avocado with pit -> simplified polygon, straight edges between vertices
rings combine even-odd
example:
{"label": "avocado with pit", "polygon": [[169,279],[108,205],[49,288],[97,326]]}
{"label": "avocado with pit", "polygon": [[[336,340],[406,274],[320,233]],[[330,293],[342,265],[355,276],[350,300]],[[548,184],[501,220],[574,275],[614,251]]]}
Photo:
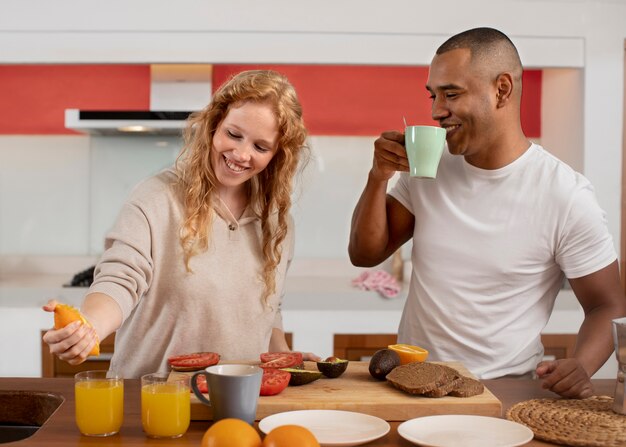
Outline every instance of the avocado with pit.
{"label": "avocado with pit", "polygon": [[314,371],[301,369],[291,368],[281,368],[282,370],[290,373],[291,377],[289,382],[289,386],[298,386],[307,384],[319,379],[322,375],[322,373],[318,371]]}
{"label": "avocado with pit", "polygon": [[396,367],[400,365],[400,357],[395,351],[388,349],[382,349],[375,352],[375,353],[370,360],[369,367],[369,371],[372,376],[373,377],[379,380],[385,380],[386,376]]}
{"label": "avocado with pit", "polygon": [[336,378],[342,375],[346,371],[349,361],[335,357],[329,357],[323,361],[317,362],[317,367],[320,372],[325,376],[329,378]]}

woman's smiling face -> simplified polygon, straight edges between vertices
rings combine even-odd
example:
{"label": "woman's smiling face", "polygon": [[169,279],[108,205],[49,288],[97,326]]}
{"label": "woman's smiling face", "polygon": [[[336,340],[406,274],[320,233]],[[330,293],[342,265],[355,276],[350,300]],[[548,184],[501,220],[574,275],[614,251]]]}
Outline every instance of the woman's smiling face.
{"label": "woman's smiling face", "polygon": [[223,121],[219,124],[213,137],[213,147],[211,153],[211,162],[219,184],[218,188],[237,188],[265,169],[277,152],[279,135],[277,119],[271,106],[266,103],[246,102],[242,104],[233,104],[229,109]]}

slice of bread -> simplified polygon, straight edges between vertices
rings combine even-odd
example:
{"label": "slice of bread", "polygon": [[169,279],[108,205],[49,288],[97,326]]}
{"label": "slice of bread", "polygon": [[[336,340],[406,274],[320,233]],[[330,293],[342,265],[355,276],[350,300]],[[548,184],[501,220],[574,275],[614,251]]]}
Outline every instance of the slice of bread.
{"label": "slice of bread", "polygon": [[386,379],[395,387],[405,392],[416,395],[422,395],[433,398],[439,398],[444,396],[469,397],[480,394],[484,391],[484,386],[477,380],[462,375],[456,370],[445,365],[426,362],[421,363],[411,363],[399,366],[395,368],[387,375]]}
{"label": "slice of bread", "polygon": [[428,362],[416,362],[399,366],[395,368],[388,374],[386,378],[392,385],[401,390],[411,394],[425,394],[433,392],[440,387],[447,385],[454,381],[458,374],[454,369],[441,365]]}
{"label": "slice of bread", "polygon": [[427,397],[437,398],[446,396],[457,387],[460,382],[462,377],[457,371],[451,368],[452,379],[448,382],[441,385],[435,389],[429,392],[424,394]]}
{"label": "slice of bread", "polygon": [[484,391],[484,387],[482,383],[477,380],[467,377],[461,376],[458,381],[453,390],[450,391],[449,394],[451,396],[464,398],[482,394]]}

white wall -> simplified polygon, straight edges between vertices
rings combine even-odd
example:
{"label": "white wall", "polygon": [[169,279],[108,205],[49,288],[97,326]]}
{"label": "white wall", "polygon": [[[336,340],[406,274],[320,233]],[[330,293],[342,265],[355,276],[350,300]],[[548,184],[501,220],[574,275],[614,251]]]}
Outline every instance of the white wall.
{"label": "white wall", "polygon": [[568,69],[558,68],[543,70],[542,81],[541,114],[541,143],[545,148],[579,172],[584,172],[583,103],[583,69]]}
{"label": "white wall", "polygon": [[89,191],[87,187],[90,173],[89,164],[88,139],[62,136],[1,136],[0,141],[0,253],[80,254],[85,252],[88,239],[88,215]]}
{"label": "white wall", "polygon": [[36,136],[0,136],[0,255],[70,255],[81,256],[101,253],[104,235],[117,215],[125,198],[136,183],[172,163],[179,149],[179,142],[174,138],[136,137]]}
{"label": "white wall", "polygon": [[89,250],[84,254],[98,254],[102,252],[104,235],[109,231],[130,192],[138,182],[172,165],[180,150],[181,142],[177,137],[134,136],[126,137],[91,137],[90,158],[90,175],[87,187],[90,192],[89,208],[85,212],[89,217]]}
{"label": "white wall", "polygon": [[608,226],[614,238],[616,249],[620,248],[621,224],[622,142],[624,105],[623,98],[624,72],[624,40],[626,36],[626,3],[622,2],[609,4],[589,2],[589,6],[585,12],[585,29],[594,31],[593,35],[586,35],[584,93],[584,173],[593,183],[600,205],[607,211]]}

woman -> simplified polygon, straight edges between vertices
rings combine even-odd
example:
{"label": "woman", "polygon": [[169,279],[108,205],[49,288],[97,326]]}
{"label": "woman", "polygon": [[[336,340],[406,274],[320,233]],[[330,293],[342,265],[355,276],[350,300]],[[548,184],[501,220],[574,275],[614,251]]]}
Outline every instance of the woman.
{"label": "woman", "polygon": [[[294,240],[293,222],[289,214],[293,179],[302,158],[306,155],[306,131],[295,90],[284,76],[272,71],[255,70],[239,73],[217,90],[210,104],[203,110],[191,115],[185,133],[185,145],[174,167],[146,180],[136,187],[105,242],[105,251],[95,271],[94,279],[81,308],[93,328],[75,323],[62,329],[48,331],[43,338],[55,355],[71,364],[82,363],[96,341],[117,330],[116,343],[111,368],[127,378],[136,378],[147,373],[167,369],[166,361],[169,356],[202,351],[218,352],[224,360],[257,359],[263,351],[289,351],[284,335],[280,310],[286,272],[293,254]],[[43,309],[53,311],[56,303],[52,300]],[[312,354],[305,354],[305,359],[318,359]]]}

